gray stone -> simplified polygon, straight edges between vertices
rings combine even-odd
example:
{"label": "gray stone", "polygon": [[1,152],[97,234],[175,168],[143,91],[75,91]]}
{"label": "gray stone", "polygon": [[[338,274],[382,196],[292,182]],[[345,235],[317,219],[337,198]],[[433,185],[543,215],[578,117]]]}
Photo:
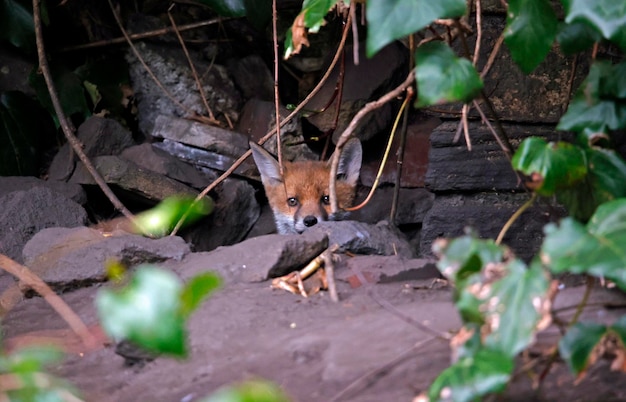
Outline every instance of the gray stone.
{"label": "gray stone", "polygon": [[251,185],[244,181],[236,179],[227,179],[220,187],[216,198],[214,212],[205,220],[196,225],[188,232],[184,236],[186,240],[193,244],[195,251],[209,251],[221,246],[231,245],[240,241],[245,237],[259,217],[260,208],[255,196],[255,190]]}
{"label": "gray stone", "polygon": [[301,268],[324,251],[328,246],[328,239],[325,234],[308,231],[301,235],[269,235],[252,238],[231,246],[220,247],[210,252],[203,252],[191,254],[175,267],[184,279],[204,271],[211,270],[218,272],[226,282],[261,282],[273,277],[278,277]]}
{"label": "gray stone", "polygon": [[[422,236],[420,250],[420,257],[433,257],[432,244],[434,240],[441,237],[446,238],[456,237],[463,235],[466,227],[471,227],[483,238],[495,239],[506,222],[519,207],[530,198],[528,194],[494,193],[478,193],[471,195],[438,195],[435,199],[433,207],[426,216],[422,228]],[[510,228],[503,240],[503,244],[507,245],[521,258],[528,261],[537,253],[543,238],[543,227],[548,223],[553,222],[564,216],[564,208],[544,202],[536,202],[534,206],[523,213]]]}
{"label": "gray stone", "polygon": [[[512,168],[511,163],[486,126],[476,123],[471,123],[469,127],[473,150],[469,151],[463,139],[458,143],[454,143],[458,122],[446,122],[435,129],[431,136],[431,148],[429,154],[429,164],[426,176],[426,187],[432,191],[437,192],[462,190],[467,191],[482,191],[523,190],[522,184]],[[552,127],[546,126],[512,125],[505,123],[504,128],[509,138],[511,144],[515,149],[523,139],[532,136],[538,136],[551,140],[558,140],[558,135]]]}
{"label": "gray stone", "polygon": [[130,147],[124,150],[120,156],[125,159],[136,164],[140,167],[168,177],[198,189],[203,189],[212,181],[217,177],[207,177],[192,166],[174,157],[170,154],[153,146],[153,144],[145,143],[140,145]]}
{"label": "gray stone", "polygon": [[[435,195],[429,191],[422,188],[400,188],[398,205],[395,222],[398,225],[410,225],[422,223],[425,215],[432,206]],[[394,187],[383,187],[376,190],[371,200],[361,209],[350,213],[350,219],[362,222],[371,223],[376,223],[382,220],[389,220],[389,216],[393,198]],[[365,188],[358,191],[357,200],[365,199],[370,189]]]}
{"label": "gray stone", "polygon": [[323,221],[304,232],[310,232],[319,233],[327,235],[330,244],[339,244],[340,251],[358,254],[397,255],[410,258],[414,255],[412,248],[408,242],[399,231],[387,222],[383,221],[375,225],[354,221]]}
{"label": "gray stone", "polygon": [[369,284],[377,283],[384,283],[423,280],[439,278],[441,275],[435,264],[435,260],[423,259],[409,259],[398,256],[357,256],[344,260],[348,269],[343,269],[335,271],[336,279],[349,282],[352,288],[366,285],[362,283],[363,278]]}
{"label": "gray stone", "polygon": [[23,253],[24,263],[42,279],[59,292],[82,286],[86,286],[106,279],[106,263],[110,260],[117,260],[128,267],[132,267],[144,263],[156,263],[171,259],[179,261],[189,252],[189,247],[181,237],[166,237],[159,239],[151,239],[136,235],[127,234],[119,236],[105,237],[99,231],[84,227],[71,229],[65,228],[51,228],[42,230],[29,241],[24,248]]}
{"label": "gray stone", "polygon": [[[171,96],[184,106],[184,110],[168,96],[157,85],[149,75],[145,68],[130,51],[127,57],[129,64],[129,71],[138,104],[138,112],[139,128],[144,134],[148,135],[153,132],[159,115],[164,115],[176,117],[186,117],[187,111],[200,115],[207,115],[207,111],[188,64],[187,59],[179,46],[155,45],[140,42],[135,45],[143,59]],[[191,57],[198,71],[205,72],[202,80],[204,93],[215,117],[226,122],[225,115],[234,123],[238,118],[239,105],[241,102],[240,95],[229,77],[227,69],[217,64],[212,64],[209,70],[209,61],[200,59],[196,54],[192,53]]]}
{"label": "gray stone", "polygon": [[229,69],[236,85],[240,90],[245,100],[255,98],[266,101],[273,101],[274,97],[274,80],[267,66],[260,56],[253,54],[229,63]]}
{"label": "gray stone", "polygon": [[[112,119],[93,116],[88,119],[78,128],[77,137],[86,156],[90,158],[103,155],[117,155],[126,148],[134,144],[131,133],[118,122]],[[78,160],[70,145],[66,143],[55,156],[49,169],[49,178],[54,180],[66,181],[72,173]]]}
{"label": "gray stone", "polygon": [[87,214],[82,206],[64,196],[45,187],[35,187],[29,190],[12,192],[0,198],[0,204],[2,208],[0,212],[0,252],[17,261],[22,263],[22,248],[36,233],[45,228],[61,226],[62,227],[70,227],[83,226],[88,222]]}
{"label": "gray stone", "polygon": [[[93,158],[92,162],[107,183],[115,185],[122,189],[129,191],[135,195],[142,198],[153,202],[162,200],[170,196],[179,195],[189,195],[195,197],[199,192],[177,181],[140,167],[117,156],[102,156]],[[71,182],[89,185],[94,185],[96,184],[92,177],[82,163],[79,163],[75,171],[70,180]]]}
{"label": "gray stone", "polygon": [[26,191],[36,187],[45,187],[74,201],[79,204],[84,205],[87,201],[86,193],[80,185],[73,183],[68,183],[60,181],[50,180],[45,181],[35,177],[23,176],[16,176],[6,177],[0,176],[0,198],[14,191]]}

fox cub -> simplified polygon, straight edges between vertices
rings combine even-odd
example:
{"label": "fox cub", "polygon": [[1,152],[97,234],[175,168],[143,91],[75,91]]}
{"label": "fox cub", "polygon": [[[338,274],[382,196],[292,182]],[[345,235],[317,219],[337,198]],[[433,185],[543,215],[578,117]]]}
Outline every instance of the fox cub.
{"label": "fox cub", "polygon": [[[278,233],[282,234],[301,233],[309,227],[316,225],[319,221],[334,220],[340,217],[330,215],[329,184],[330,162],[312,161],[284,162],[283,175],[280,174],[280,167],[277,160],[273,156],[260,146],[254,143],[250,143],[253,157],[259,171],[270,206],[273,212]],[[336,191],[339,207],[343,208],[351,206],[355,196],[356,186],[362,164],[362,148],[359,139],[351,139],[345,145],[341,154],[336,185]]]}

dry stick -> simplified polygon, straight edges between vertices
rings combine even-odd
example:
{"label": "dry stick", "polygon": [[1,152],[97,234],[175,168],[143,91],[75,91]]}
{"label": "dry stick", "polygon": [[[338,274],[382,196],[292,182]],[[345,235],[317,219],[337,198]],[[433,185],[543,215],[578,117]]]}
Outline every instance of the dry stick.
{"label": "dry stick", "polygon": [[358,387],[361,383],[365,383],[366,388],[372,385],[373,381],[379,378],[396,366],[402,363],[413,356],[418,350],[435,339],[433,336],[416,343],[407,350],[401,353],[390,361],[381,366],[370,371],[355,380],[338,393],[332,398],[331,397],[330,402],[338,402],[348,394]]}
{"label": "dry stick", "polygon": [[343,147],[355,130],[361,119],[370,112],[382,106],[398,96],[410,86],[416,78],[413,70],[408,75],[404,82],[394,89],[381,97],[378,100],[367,103],[353,118],[338,140],[336,146],[336,150],[333,156],[331,166],[329,193],[331,208],[331,213],[336,213],[338,209],[336,193],[336,178],[338,169],[340,153]]}
{"label": "dry stick", "polygon": [[510,159],[511,157],[511,153],[509,149],[505,143],[501,140],[496,131],[484,113],[478,102],[475,99],[473,102],[474,106],[480,115],[482,120],[487,126],[490,131],[500,146],[503,151],[504,151],[506,156]]}
{"label": "dry stick", "polygon": [[[353,62],[355,66],[359,65],[359,41],[358,28],[356,23],[352,23],[353,45]],[[350,4],[349,9],[350,16],[353,22],[356,21],[356,4],[355,0],[351,0]]]}
{"label": "dry stick", "polygon": [[512,225],[519,217],[524,212],[533,204],[537,196],[537,193],[533,192],[529,200],[522,205],[507,221],[501,230],[495,242],[496,245],[500,245],[502,241],[508,230]]}
{"label": "dry stick", "polygon": [[47,86],[53,106],[63,132],[73,150],[78,156],[103,192],[111,202],[115,208],[119,211],[134,224],[137,224],[136,220],[133,215],[121,202],[115,195],[87,157],[83,150],[82,145],[74,133],[60,103],[52,77],[46,56],[41,23],[39,4],[40,0],[33,0],[33,14],[36,38],[37,49],[39,65]]}
{"label": "dry stick", "polygon": [[487,75],[493,65],[498,54],[500,50],[504,40],[504,36],[501,34],[497,40],[487,61],[480,74],[480,77],[483,78]]}
{"label": "dry stick", "polygon": [[476,15],[477,35],[476,39],[474,52],[472,62],[475,68],[478,62],[481,44],[482,34],[482,27],[481,4],[481,0],[475,0],[476,9],[475,13]]}
{"label": "dry stick", "polygon": [[339,301],[334,274],[334,270],[333,253],[337,251],[339,247],[336,243],[326,250],[321,254],[321,258],[323,259],[326,276],[330,297],[333,302],[339,302]]}
{"label": "dry stick", "polygon": [[[409,111],[403,104],[404,111],[403,112],[403,120],[400,135],[400,143],[398,147],[396,158],[396,171],[392,201],[389,219],[392,224],[396,224],[396,218],[397,208],[399,201],[399,197],[401,182],[404,155],[406,143]],[[412,87],[407,88],[407,94],[405,104],[407,104],[413,98],[414,94]]]}
{"label": "dry stick", "polygon": [[[0,253],[0,267],[17,278],[25,284],[41,295],[79,337],[85,346],[89,349],[96,347],[98,343],[97,339],[93,336],[87,327],[76,313],[42,280],[25,266],[16,262],[4,255]],[[34,14],[38,10],[34,8]]]}
{"label": "dry stick", "polygon": [[[121,37],[108,40],[104,40],[75,46],[61,48],[58,52],[65,52],[81,50],[123,43],[127,42],[126,37]],[[132,40],[136,40],[160,36],[170,33],[174,31],[173,26],[141,33],[131,34],[127,36]],[[177,27],[177,30],[181,32],[198,28],[211,25],[230,19],[231,18],[217,18],[214,19],[188,24]]]}
{"label": "dry stick", "polygon": [[179,107],[188,115],[192,115],[195,114],[191,111],[173,96],[170,91],[167,90],[146,63],[134,44],[128,34],[126,30],[123,26],[122,22],[118,14],[113,5],[111,0],[107,0],[114,17],[118,26],[131,49],[148,74],[155,83],[165,94],[169,99]]}
{"label": "dry stick", "polygon": [[[342,38],[334,57],[329,67],[314,89],[311,92],[287,117],[281,121],[279,127],[283,127],[304,108],[309,101],[317,94],[328,79],[340,56],[345,46],[350,25],[350,17],[343,31]],[[196,198],[185,214],[180,219],[170,234],[170,236],[175,236],[195,204],[209,193],[214,188],[232,174],[251,154],[251,150],[248,150],[231,165],[231,167],[204,189]],[[261,145],[276,133],[271,129],[265,136],[260,139],[258,143]]]}
{"label": "dry stick", "polygon": [[217,121],[213,112],[208,103],[206,95],[204,91],[203,86],[199,78],[197,71],[186,46],[181,34],[178,29],[175,21],[171,13],[172,8],[176,5],[173,2],[168,9],[167,14],[175,34],[187,59],[193,76],[205,107],[209,115],[209,120],[215,124],[219,125],[219,121]]}
{"label": "dry stick", "polygon": [[279,171],[281,175],[283,174],[282,151],[282,146],[280,134],[280,124],[279,89],[279,54],[277,34],[277,0],[272,0],[272,32],[274,56],[274,93],[275,115],[276,143],[279,168]]}
{"label": "dry stick", "polygon": [[345,208],[346,211],[354,211],[358,210],[362,208],[369,202],[377,188],[385,166],[387,162],[395,135],[399,122],[401,116],[405,115],[406,107],[411,97],[408,93],[399,111],[398,112],[394,121],[384,154],[379,166],[378,172],[367,196],[359,205]]}

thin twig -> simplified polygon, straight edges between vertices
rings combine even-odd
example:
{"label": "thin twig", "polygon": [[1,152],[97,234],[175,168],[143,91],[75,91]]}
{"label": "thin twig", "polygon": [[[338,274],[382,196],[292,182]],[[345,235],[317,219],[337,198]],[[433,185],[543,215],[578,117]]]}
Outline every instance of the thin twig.
{"label": "thin twig", "polygon": [[77,335],[87,349],[92,349],[98,346],[98,341],[77,314],[42,280],[25,266],[21,265],[4,255],[0,253],[0,267],[17,278],[30,288],[31,288],[43,297],[46,301],[61,317]]}
{"label": "thin twig", "polygon": [[[335,55],[329,67],[319,82],[307,97],[285,118],[281,121],[279,127],[282,127],[294,118],[320,90],[326,82],[331,73],[338,61],[340,56],[343,51],[348,35],[350,24],[350,17],[344,29],[343,34]],[[251,155],[251,150],[248,150],[234,162],[232,166],[202,191],[196,198],[185,214],[180,219],[170,234],[170,236],[174,236],[178,231],[184,222],[196,203],[227,178]],[[261,145],[271,138],[275,133],[273,129],[257,142]]]}
{"label": "thin twig", "polygon": [[65,136],[73,150],[78,156],[103,192],[111,202],[115,208],[119,211],[134,224],[138,224],[134,216],[122,203],[113,192],[102,177],[97,171],[83,150],[82,145],[74,133],[74,130],[66,116],[61,105],[51,74],[46,55],[41,24],[40,7],[40,0],[33,0],[33,15],[38,58],[40,69],[44,77],[52,103],[60,125]]}
{"label": "thin twig", "polygon": [[349,8],[350,15],[353,22],[352,26],[352,30],[353,40],[352,39],[353,47],[353,63],[355,66],[359,65],[359,44],[358,25],[353,21],[356,21],[356,4],[355,0],[351,0]]}
{"label": "thin twig", "polygon": [[484,79],[493,65],[498,54],[504,41],[504,35],[500,35],[496,41],[487,61],[480,74],[480,77]]}
{"label": "thin twig", "polygon": [[[334,271],[333,252],[329,247],[322,255],[324,262],[324,266],[328,288],[329,294],[332,301],[338,303],[339,299],[335,280]],[[336,244],[335,250],[339,248]]]}
{"label": "thin twig", "polygon": [[476,17],[477,35],[476,39],[474,52],[472,62],[475,68],[477,65],[480,54],[481,41],[482,37],[482,25],[481,4],[481,0],[475,0],[476,9],[475,11]]}
{"label": "thin twig", "polygon": [[279,52],[277,34],[277,0],[272,0],[272,32],[274,56],[274,93],[275,115],[276,144],[278,161],[281,176],[283,174],[282,151],[282,146],[280,134],[280,116],[279,79]]}
{"label": "thin twig", "polygon": [[[60,52],[66,52],[82,50],[124,43],[128,40],[124,37],[119,37],[117,38],[88,43],[80,45],[65,47],[58,50]],[[160,36],[173,32],[172,26],[159,29],[153,30],[146,32],[131,34],[128,35],[131,40],[137,40]],[[180,32],[200,28],[229,20],[230,18],[219,17],[214,19],[183,25],[177,28]]]}
{"label": "thin twig", "polygon": [[510,160],[512,156],[511,151],[507,146],[502,140],[490,122],[487,118],[479,104],[476,100],[473,100],[473,104],[476,109],[480,115],[482,120],[486,125],[502,149],[509,160]]}
{"label": "thin twig", "polygon": [[334,152],[331,165],[329,192],[331,207],[331,213],[336,213],[338,209],[336,193],[336,178],[338,169],[340,153],[344,145],[353,134],[358,124],[367,114],[394,99],[398,96],[415,82],[415,74],[412,70],[408,75],[404,82],[391,91],[381,97],[377,100],[367,103],[353,118],[347,127],[337,141],[335,154]]}
{"label": "thin twig", "polygon": [[[182,37],[171,12],[172,8],[176,5],[173,2],[167,10],[168,17],[175,34],[187,59],[189,66],[195,81],[202,100],[209,116],[209,120],[214,124],[219,125],[219,121],[217,121],[210,106],[209,106],[205,92],[202,84],[199,78],[197,71],[189,53],[185,43]],[[234,127],[230,127],[231,129]]]}
{"label": "thin twig", "polygon": [[495,242],[497,246],[500,245],[502,241],[508,230],[512,225],[519,217],[524,212],[533,204],[537,196],[538,195],[533,191],[531,198],[524,203],[514,214],[510,217],[502,228]]}

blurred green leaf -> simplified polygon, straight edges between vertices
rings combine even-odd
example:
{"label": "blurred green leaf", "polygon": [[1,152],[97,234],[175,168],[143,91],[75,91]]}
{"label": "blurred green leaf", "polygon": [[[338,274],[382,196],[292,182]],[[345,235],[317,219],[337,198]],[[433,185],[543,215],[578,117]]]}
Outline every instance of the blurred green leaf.
{"label": "blurred green leaf", "polygon": [[268,25],[272,18],[272,0],[244,0],[244,4],[246,9],[246,16],[258,30],[263,31],[266,26]]}
{"label": "blurred green leaf", "polygon": [[626,79],[620,75],[626,71],[625,62],[615,66],[606,61],[596,61],[591,67],[588,75],[576,92],[566,112],[561,118],[557,127],[558,130],[580,132],[586,130],[590,132],[597,131],[603,131],[604,127],[613,130],[626,128],[626,103],[623,99],[626,94]]}
{"label": "blurred green leaf", "polygon": [[8,41],[12,45],[29,53],[36,53],[36,46],[34,26],[32,10],[32,2],[25,0],[0,0],[0,28],[0,39]]}
{"label": "blurred green leaf", "polygon": [[600,205],[586,227],[572,218],[564,218],[558,226],[554,224],[546,225],[545,230],[546,236],[540,252],[541,260],[552,272],[557,273],[569,272],[579,274],[584,273],[614,281],[619,288],[626,291],[626,268],[624,264],[626,258],[626,197]]}
{"label": "blurred green leaf", "polygon": [[462,0],[439,0],[435,1],[423,0],[368,0],[366,10],[368,24],[367,43],[367,54],[370,58],[386,45],[396,40],[423,29],[437,19],[461,17],[466,11],[466,2]]}
{"label": "blurred green leaf", "polygon": [[[303,24],[307,31],[307,32],[314,33],[318,32],[325,22],[325,17],[331,8],[335,6],[340,0],[304,0],[301,10],[294,23]],[[285,59],[289,58],[293,53],[297,53],[301,50],[294,44],[292,26],[287,31],[284,45],[285,51]],[[302,38],[298,37],[297,41],[302,42]],[[299,36],[303,33],[298,33]]]}
{"label": "blurred green leaf", "polygon": [[152,209],[143,212],[137,215],[137,220],[139,224],[138,232],[145,230],[145,235],[160,236],[168,234],[185,214],[188,213],[185,222],[186,226],[209,214],[213,211],[214,205],[213,200],[207,196],[195,203],[193,197],[187,197],[179,196],[177,197],[170,197],[164,200]]}
{"label": "blurred green leaf", "polygon": [[436,242],[433,246],[433,251],[438,257],[437,267],[444,276],[455,283],[461,282],[470,275],[480,272],[483,266],[489,263],[498,263],[502,261],[504,257],[504,252],[503,247],[496,245],[494,241],[489,239],[486,240],[478,239],[475,235],[469,234],[457,238],[440,242]]}
{"label": "blurred green leaf", "polygon": [[626,2],[613,0],[562,0],[565,13],[565,21],[568,23],[579,22],[583,22],[593,27],[602,34],[603,37],[618,45],[622,50],[626,50]]}
{"label": "blurred green leaf", "polygon": [[142,265],[137,268],[129,284],[123,288],[117,290],[103,289],[97,294],[96,303],[101,322],[107,334],[117,340],[127,340],[150,351],[181,356],[186,355],[185,338],[185,320],[181,312],[181,299],[182,285],[180,279],[171,272],[149,265]]}
{"label": "blurred green leaf", "polygon": [[558,27],[556,14],[548,0],[509,0],[508,6],[506,27],[504,33],[505,42],[509,48],[512,58],[524,73],[530,73],[543,61],[550,50],[556,36]]}
{"label": "blurred green leaf", "polygon": [[560,355],[566,363],[572,372],[578,374],[585,370],[590,362],[589,359],[593,350],[607,332],[606,326],[594,323],[575,323],[559,341],[559,349]]}
{"label": "blurred green leaf", "polygon": [[211,396],[201,399],[200,402],[289,402],[290,400],[280,388],[274,384],[266,381],[256,380],[252,380],[238,384],[226,386],[218,390]]}
{"label": "blurred green leaf", "polygon": [[535,137],[525,138],[516,151],[511,162],[514,169],[523,173],[529,178],[526,185],[538,194],[544,196],[551,196],[561,189],[568,188],[581,181],[587,173],[587,166],[584,153],[579,147],[565,142],[547,143],[543,138]]}
{"label": "blurred green leaf", "polygon": [[188,317],[210,293],[217,289],[221,284],[220,277],[211,272],[206,272],[194,276],[184,287],[181,296],[181,312],[184,317]]}
{"label": "blurred green leaf", "polygon": [[31,346],[18,349],[11,354],[0,359],[0,373],[29,373],[41,371],[48,365],[60,361],[63,357],[63,352],[57,348],[52,346]]}
{"label": "blurred green leaf", "polygon": [[472,357],[463,358],[442,372],[435,380],[428,391],[428,396],[431,401],[444,401],[466,402],[479,400],[484,396],[491,393],[500,392],[504,389],[510,378],[514,366],[513,361],[507,354],[487,349],[482,349]]}
{"label": "blurred green leaf", "polygon": [[441,42],[430,42],[418,48],[416,52],[416,76],[418,91],[418,98],[415,103],[415,107],[421,107],[459,101],[468,102],[474,98],[483,87],[483,83],[476,70],[469,60],[457,57],[449,46]]}
{"label": "blurred green leaf", "polygon": [[586,23],[580,22],[575,22],[570,24],[561,24],[556,38],[559,43],[561,50],[566,54],[574,54],[585,50],[591,47],[596,42],[600,41],[602,37],[600,33]]}

